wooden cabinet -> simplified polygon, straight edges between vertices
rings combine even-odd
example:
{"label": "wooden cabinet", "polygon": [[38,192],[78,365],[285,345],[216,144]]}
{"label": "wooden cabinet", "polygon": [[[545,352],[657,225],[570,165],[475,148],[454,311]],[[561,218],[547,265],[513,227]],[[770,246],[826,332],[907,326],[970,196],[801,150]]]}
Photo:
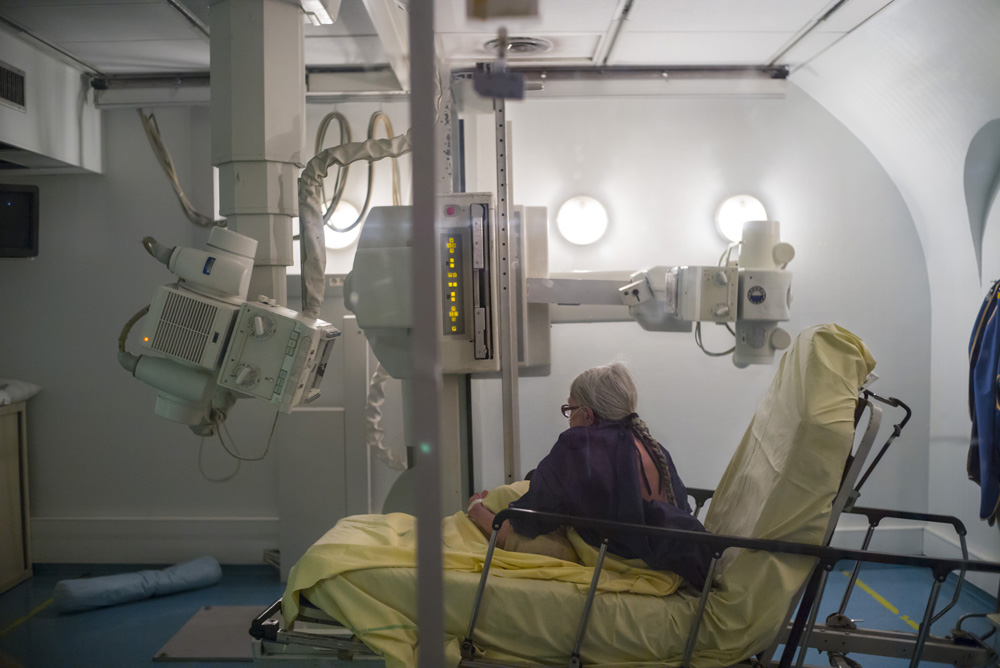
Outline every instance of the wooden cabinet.
{"label": "wooden cabinet", "polygon": [[32,575],[30,554],[28,492],[26,402],[0,407],[0,594]]}

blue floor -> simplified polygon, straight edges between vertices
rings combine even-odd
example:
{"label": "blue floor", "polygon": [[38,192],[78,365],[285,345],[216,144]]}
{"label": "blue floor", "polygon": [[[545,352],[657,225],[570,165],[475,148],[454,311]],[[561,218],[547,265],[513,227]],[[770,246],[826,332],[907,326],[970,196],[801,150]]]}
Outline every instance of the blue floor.
{"label": "blue floor", "polygon": [[[857,621],[860,628],[916,633],[925,611],[933,582],[930,572],[925,569],[874,564],[864,564],[859,574],[859,584],[855,587],[845,612],[846,616]],[[960,616],[969,613],[990,613],[998,610],[995,597],[970,584],[965,583],[955,606],[932,626],[932,635],[941,637],[950,635]],[[852,563],[840,563],[829,576],[817,619],[817,623],[823,623],[828,615],[838,611],[853,568]],[[852,654],[848,656],[868,668],[906,668],[910,660]],[[942,586],[935,610],[939,611],[953,599],[957,579],[953,574]],[[964,630],[983,635],[992,629],[992,624],[983,618],[968,620],[961,625]],[[829,666],[829,659],[815,650],[808,650],[805,664]],[[991,647],[995,647],[995,637],[988,640]]]}
{"label": "blue floor", "polygon": [[[184,624],[204,606],[260,605],[261,611],[284,593],[277,569],[270,566],[223,566],[223,578],[218,584],[201,589],[100,609],[70,614],[61,614],[52,609],[51,598],[54,585],[61,580],[138,571],[150,566],[108,565],[43,565],[34,566],[34,576],[0,596],[0,668],[90,668],[110,668],[154,665],[152,658]],[[206,668],[245,667],[247,663],[215,662],[184,662],[185,667],[202,666]],[[170,666],[168,662],[155,666]]]}
{"label": "blue floor", "polygon": [[[36,565],[34,577],[0,596],[0,668],[152,666],[155,653],[204,605],[259,605],[262,610],[284,592],[276,569],[269,566],[225,566],[221,583],[202,589],[96,610],[66,615],[58,614],[49,603],[54,585],[58,580],[137,571],[145,567],[82,565]],[[846,612],[849,617],[864,620],[862,627],[913,632],[922,618],[931,583],[930,573],[919,569],[870,565],[863,569],[859,578],[863,586],[856,589]],[[995,598],[966,583],[958,605],[932,628],[935,635],[948,635],[960,615],[969,612],[993,612],[996,608]],[[818,620],[837,610],[847,584],[849,564],[831,573]],[[907,660],[850,655],[866,668],[892,668],[909,665]],[[188,662],[183,665],[209,668],[244,667],[246,663],[208,662]],[[811,649],[805,663],[827,667],[828,659]],[[939,607],[952,598],[954,579],[943,585]],[[985,620],[974,620],[964,628],[981,633],[990,627]]]}

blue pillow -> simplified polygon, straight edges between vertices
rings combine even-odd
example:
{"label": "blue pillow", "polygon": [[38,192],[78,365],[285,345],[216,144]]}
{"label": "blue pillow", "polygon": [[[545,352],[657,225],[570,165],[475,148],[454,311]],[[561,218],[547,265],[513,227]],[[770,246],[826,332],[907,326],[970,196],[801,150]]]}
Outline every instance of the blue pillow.
{"label": "blue pillow", "polygon": [[83,579],[63,580],[56,584],[53,593],[53,607],[60,612],[75,612],[140,600],[154,596],[170,594],[216,584],[221,578],[221,568],[217,560],[209,555],[173,566],[162,570],[149,570]]}

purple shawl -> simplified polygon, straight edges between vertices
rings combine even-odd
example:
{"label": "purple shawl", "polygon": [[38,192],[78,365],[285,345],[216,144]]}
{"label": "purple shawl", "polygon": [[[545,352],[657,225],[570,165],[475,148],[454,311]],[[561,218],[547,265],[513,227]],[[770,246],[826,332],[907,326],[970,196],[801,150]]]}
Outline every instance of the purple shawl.
{"label": "purple shawl", "polygon": [[[660,446],[666,456],[676,500],[682,507],[658,500],[647,501],[642,498],[639,455],[634,444],[632,431],[619,423],[604,423],[599,425],[573,427],[563,432],[549,454],[541,461],[531,477],[529,490],[518,500],[511,503],[511,507],[620,522],[705,532],[701,523],[692,516],[684,486],[668,453]],[[621,535],[609,539],[608,551],[621,557],[642,559],[651,569],[673,571],[698,588],[704,583],[712,553],[709,548],[669,539]],[[557,524],[521,518],[511,520],[514,531],[529,538],[555,530]],[[580,529],[579,533],[589,544],[600,545],[600,536],[593,530]]]}

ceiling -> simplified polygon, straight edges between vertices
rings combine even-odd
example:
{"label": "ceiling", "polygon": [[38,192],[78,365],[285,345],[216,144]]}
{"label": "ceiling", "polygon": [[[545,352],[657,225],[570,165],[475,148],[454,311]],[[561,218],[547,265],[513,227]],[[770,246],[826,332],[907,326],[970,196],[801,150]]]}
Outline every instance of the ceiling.
{"label": "ceiling", "polygon": [[[539,18],[484,21],[466,18],[465,0],[435,0],[439,51],[453,66],[471,65],[495,56],[484,45],[503,24],[511,36],[540,38],[552,46],[542,54],[510,54],[509,60],[544,66],[727,66],[802,65],[856,28],[894,0],[614,0],[538,0]],[[201,72],[209,71],[209,0],[0,0],[0,23],[7,32],[16,32],[83,68],[109,76]],[[398,69],[406,58],[393,60],[396,53],[405,52],[405,16],[400,20],[405,0],[343,0],[336,23],[328,26],[305,25],[305,57],[307,69]]]}

